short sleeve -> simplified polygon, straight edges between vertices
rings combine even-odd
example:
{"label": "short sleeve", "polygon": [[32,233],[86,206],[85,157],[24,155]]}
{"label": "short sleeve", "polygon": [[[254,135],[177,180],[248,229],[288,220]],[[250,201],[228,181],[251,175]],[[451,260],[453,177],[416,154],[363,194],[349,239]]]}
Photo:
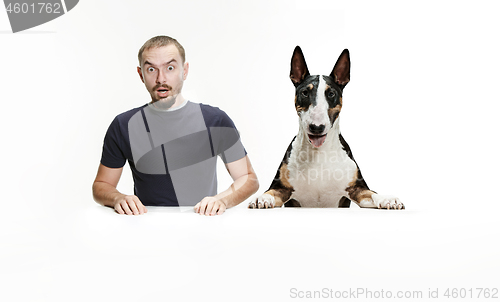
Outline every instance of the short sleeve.
{"label": "short sleeve", "polygon": [[112,168],[120,168],[124,166],[126,162],[126,158],[124,154],[123,149],[124,141],[123,136],[120,130],[120,126],[118,118],[115,118],[109,127],[105,136],[104,140],[101,160],[101,164],[107,167]]}
{"label": "short sleeve", "polygon": [[245,149],[243,145],[239,134],[233,122],[228,115],[224,112],[220,110],[220,117],[218,127],[212,128],[211,129],[212,138],[216,141],[217,151],[217,155],[219,155],[225,164],[233,162],[242,158],[247,154]]}

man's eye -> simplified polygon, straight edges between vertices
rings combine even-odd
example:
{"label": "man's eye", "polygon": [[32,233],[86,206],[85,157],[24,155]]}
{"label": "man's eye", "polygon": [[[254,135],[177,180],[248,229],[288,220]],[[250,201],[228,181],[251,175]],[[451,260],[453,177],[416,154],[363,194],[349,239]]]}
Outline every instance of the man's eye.
{"label": "man's eye", "polygon": [[147,70],[150,72],[152,72],[156,70],[152,67],[149,67]]}
{"label": "man's eye", "polygon": [[170,71],[174,70],[174,67],[173,66],[169,66],[166,68]]}

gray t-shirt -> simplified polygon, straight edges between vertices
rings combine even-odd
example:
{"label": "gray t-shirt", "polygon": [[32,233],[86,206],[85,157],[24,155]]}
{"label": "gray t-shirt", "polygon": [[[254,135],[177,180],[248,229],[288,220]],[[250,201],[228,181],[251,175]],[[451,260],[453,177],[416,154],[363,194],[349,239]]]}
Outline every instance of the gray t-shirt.
{"label": "gray t-shirt", "polygon": [[134,180],[134,192],[145,205],[170,206],[193,206],[207,196],[217,195],[217,179],[216,170],[217,156],[221,157],[226,164],[243,158],[246,154],[234,124],[227,114],[218,108],[202,104],[193,103],[188,101],[184,106],[171,111],[161,111],[152,106],[145,105],[131,110],[117,116],[110,126],[105,137],[101,162],[105,166],[112,168],[122,167],[128,161],[132,171]]}

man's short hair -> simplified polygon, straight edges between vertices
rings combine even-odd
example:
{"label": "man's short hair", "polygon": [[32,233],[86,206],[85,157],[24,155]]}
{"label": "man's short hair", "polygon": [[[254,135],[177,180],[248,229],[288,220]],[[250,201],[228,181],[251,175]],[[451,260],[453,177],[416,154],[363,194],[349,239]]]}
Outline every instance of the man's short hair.
{"label": "man's short hair", "polygon": [[142,55],[144,51],[153,48],[157,48],[167,46],[172,44],[176,46],[182,59],[182,63],[186,62],[185,61],[185,51],[182,45],[175,39],[171,37],[167,36],[156,36],[146,41],[139,51],[138,56],[140,66],[142,66]]}

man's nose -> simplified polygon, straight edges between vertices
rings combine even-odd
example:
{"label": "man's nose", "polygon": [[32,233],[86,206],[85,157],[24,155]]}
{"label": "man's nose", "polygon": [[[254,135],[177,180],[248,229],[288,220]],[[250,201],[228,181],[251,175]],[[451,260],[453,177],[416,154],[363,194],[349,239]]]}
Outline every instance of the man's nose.
{"label": "man's nose", "polygon": [[158,72],[157,81],[159,83],[166,83],[167,80],[166,71],[165,71],[160,68],[159,68]]}

